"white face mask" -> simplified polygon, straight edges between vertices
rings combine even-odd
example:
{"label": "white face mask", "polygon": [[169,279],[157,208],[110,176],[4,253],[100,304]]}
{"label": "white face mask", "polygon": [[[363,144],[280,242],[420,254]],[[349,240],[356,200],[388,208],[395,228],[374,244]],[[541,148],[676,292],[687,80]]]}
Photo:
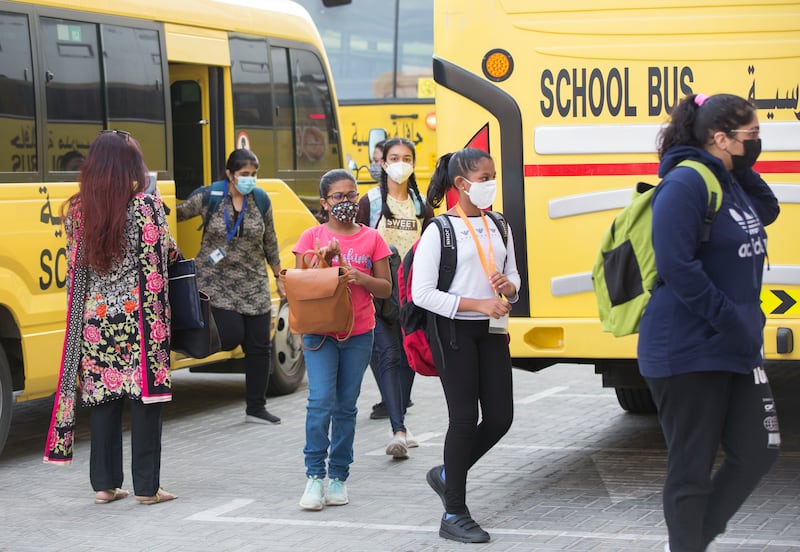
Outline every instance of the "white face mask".
{"label": "white face mask", "polygon": [[473,204],[480,209],[486,209],[490,207],[494,201],[496,196],[496,180],[490,180],[482,182],[471,182],[465,178],[464,180],[471,184],[470,191],[464,190]]}
{"label": "white face mask", "polygon": [[414,172],[414,168],[411,164],[403,162],[394,162],[387,165],[385,169],[388,175],[394,182],[401,183],[406,182],[410,176]]}

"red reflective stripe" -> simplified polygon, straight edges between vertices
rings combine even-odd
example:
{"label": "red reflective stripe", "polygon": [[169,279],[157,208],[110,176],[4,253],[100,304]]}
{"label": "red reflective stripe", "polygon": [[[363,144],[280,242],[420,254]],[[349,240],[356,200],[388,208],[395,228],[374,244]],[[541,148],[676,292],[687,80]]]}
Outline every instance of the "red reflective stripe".
{"label": "red reflective stripe", "polygon": [[[597,163],[595,164],[532,164],[524,166],[524,176],[529,177],[558,176],[617,176],[651,174],[657,174],[658,168],[658,163]],[[800,161],[758,161],[753,169],[762,174],[790,173],[800,173]]]}

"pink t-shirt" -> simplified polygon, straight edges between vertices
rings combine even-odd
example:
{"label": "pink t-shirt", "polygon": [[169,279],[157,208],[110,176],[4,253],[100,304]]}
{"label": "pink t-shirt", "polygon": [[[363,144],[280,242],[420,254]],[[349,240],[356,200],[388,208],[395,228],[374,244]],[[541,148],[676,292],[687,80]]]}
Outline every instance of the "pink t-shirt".
{"label": "pink t-shirt", "polygon": [[[352,235],[344,235],[332,233],[325,225],[321,224],[307,230],[302,234],[294,248],[292,253],[299,254],[313,249],[318,238],[320,247],[325,247],[334,236],[339,242],[341,253],[345,263],[350,265],[367,274],[371,275],[374,262],[389,257],[392,253],[382,237],[376,230],[363,225],[358,232]],[[353,284],[349,284],[355,315],[354,327],[351,335],[357,335],[365,333],[373,329],[375,325],[375,313],[372,294],[363,286]],[[339,264],[338,257],[331,262],[335,266]]]}

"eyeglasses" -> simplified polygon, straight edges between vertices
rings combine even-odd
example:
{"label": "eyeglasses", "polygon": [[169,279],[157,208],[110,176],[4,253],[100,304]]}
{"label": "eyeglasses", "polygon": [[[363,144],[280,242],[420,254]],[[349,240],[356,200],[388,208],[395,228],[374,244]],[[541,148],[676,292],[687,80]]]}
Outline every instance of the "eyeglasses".
{"label": "eyeglasses", "polygon": [[336,192],[327,196],[326,195],[326,199],[332,199],[337,202],[342,202],[345,198],[350,201],[355,201],[359,197],[359,193],[356,191],[351,191],[346,193],[340,192]]}
{"label": "eyeglasses", "polygon": [[754,128],[752,129],[737,129],[729,131],[731,133],[740,133],[748,135],[748,137],[753,138],[758,138],[760,135],[760,128]]}
{"label": "eyeglasses", "polygon": [[122,130],[110,129],[100,130],[99,133],[100,135],[105,134],[116,134],[120,136],[127,142],[131,137],[131,133]]}

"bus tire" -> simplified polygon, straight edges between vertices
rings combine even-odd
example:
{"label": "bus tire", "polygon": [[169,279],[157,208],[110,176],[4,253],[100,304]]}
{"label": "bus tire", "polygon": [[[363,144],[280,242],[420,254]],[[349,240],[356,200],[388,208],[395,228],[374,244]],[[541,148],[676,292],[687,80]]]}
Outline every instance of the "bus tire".
{"label": "bus tire", "polygon": [[636,414],[652,414],[656,413],[656,407],[649,389],[647,388],[615,387],[616,395],[620,406],[626,411]]}
{"label": "bus tire", "polygon": [[272,372],[269,380],[268,395],[275,396],[290,394],[297,390],[303,381],[306,372],[301,340],[300,336],[290,333],[288,320],[289,308],[287,301],[282,301],[276,319],[276,325],[272,345]]}
{"label": "bus tire", "polygon": [[1,455],[10,430],[13,406],[12,380],[9,363],[2,345],[0,345],[0,453]]}

